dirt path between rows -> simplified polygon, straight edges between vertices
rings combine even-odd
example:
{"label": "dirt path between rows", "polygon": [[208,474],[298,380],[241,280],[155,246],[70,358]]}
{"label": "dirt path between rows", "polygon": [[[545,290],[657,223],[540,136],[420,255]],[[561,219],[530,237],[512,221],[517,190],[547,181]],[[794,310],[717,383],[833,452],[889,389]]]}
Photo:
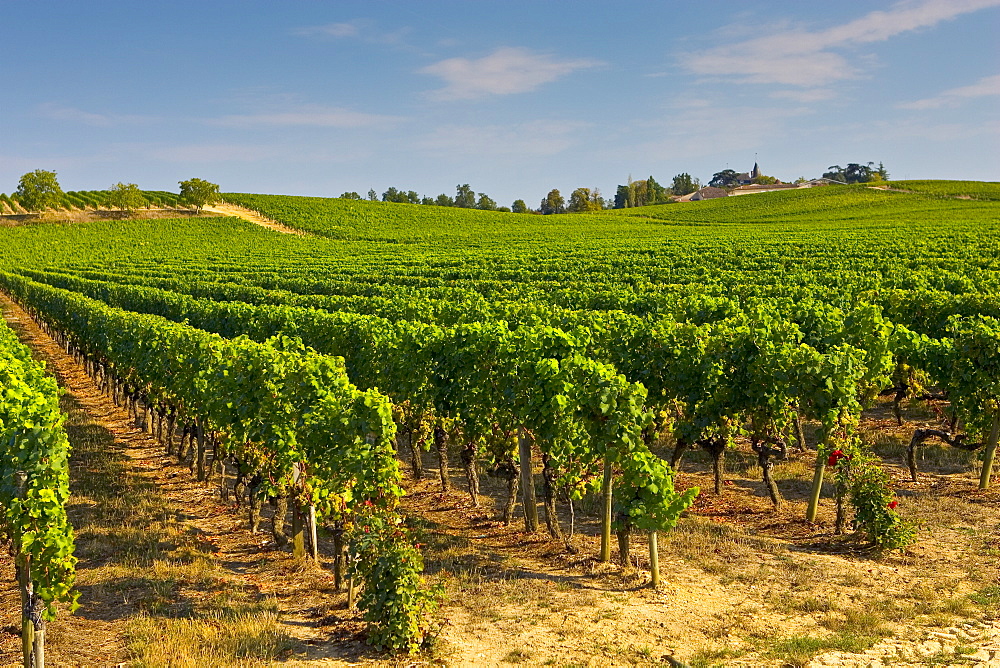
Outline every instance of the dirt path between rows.
{"label": "dirt path between rows", "polygon": [[244,220],[281,233],[290,234],[301,236],[311,236],[302,230],[290,227],[279,222],[266,217],[257,212],[238,205],[227,203],[219,203],[215,205],[204,207],[204,210],[222,215],[242,218]]}

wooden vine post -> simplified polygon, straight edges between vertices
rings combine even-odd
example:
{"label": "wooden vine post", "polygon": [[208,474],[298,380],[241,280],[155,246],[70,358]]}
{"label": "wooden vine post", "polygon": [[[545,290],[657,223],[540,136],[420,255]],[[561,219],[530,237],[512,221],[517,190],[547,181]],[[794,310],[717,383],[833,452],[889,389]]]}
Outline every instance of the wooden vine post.
{"label": "wooden vine post", "polygon": [[309,528],[310,548],[310,556],[317,564],[319,561],[318,546],[318,534],[317,525],[316,508],[314,504],[310,503],[308,507],[307,523]]}
{"label": "wooden vine post", "polygon": [[301,463],[294,463],[292,470],[292,475],[293,481],[291,497],[292,497],[292,532],[293,554],[294,558],[299,559],[304,559],[306,554],[305,547],[305,538],[303,510],[301,499],[302,487]]}
{"label": "wooden vine post", "polygon": [[656,531],[650,531],[648,535],[648,541],[650,561],[650,586],[654,588],[658,587],[660,583],[660,579],[658,553],[658,536]]}
{"label": "wooden vine post", "polygon": [[[34,590],[30,556],[19,550],[16,556],[16,567],[22,610],[22,651],[24,668],[44,668],[44,643],[46,623],[42,615],[44,603]],[[28,479],[26,471],[18,471],[16,475],[17,487],[15,498],[25,499]],[[20,545],[20,535],[15,537],[15,544]],[[20,528],[15,529],[20,534]]]}
{"label": "wooden vine post", "polygon": [[613,467],[610,454],[605,456],[604,465],[604,470],[601,490],[602,494],[601,521],[601,540],[600,561],[605,563],[610,561],[611,549],[611,527],[613,498],[612,497]]}
{"label": "wooden vine post", "polygon": [[524,512],[525,528],[526,532],[534,532],[538,530],[537,501],[534,482],[532,463],[532,441],[522,429],[518,437],[521,485],[522,489],[522,503]]}
{"label": "wooden vine post", "polygon": [[985,446],[984,459],[979,484],[979,488],[983,490],[988,489],[990,485],[994,461],[1000,435],[1000,405],[994,409],[991,429]]}

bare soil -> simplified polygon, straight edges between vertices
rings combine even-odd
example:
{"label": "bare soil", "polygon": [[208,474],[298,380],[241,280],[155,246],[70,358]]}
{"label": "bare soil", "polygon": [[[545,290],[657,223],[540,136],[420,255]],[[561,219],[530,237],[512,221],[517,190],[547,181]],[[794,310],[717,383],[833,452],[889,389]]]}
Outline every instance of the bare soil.
{"label": "bare soil", "polygon": [[[65,224],[109,220],[178,218],[205,215],[192,208],[142,208],[129,213],[115,210],[74,209],[70,210],[52,210],[41,213],[11,213],[0,215],[0,226],[13,226],[48,223],[57,224]],[[220,215],[212,213],[207,215]]]}
{"label": "bare soil", "polygon": [[[191,619],[209,626],[220,609],[274,610],[283,648],[273,662],[234,657],[227,665],[413,665],[488,666],[511,665],[606,666],[662,664],[699,666],[864,665],[993,665],[1000,662],[1000,490],[978,491],[975,466],[967,454],[933,446],[923,449],[920,482],[910,483],[902,465],[903,446],[914,428],[938,420],[933,408],[910,406],[900,429],[885,406],[865,414],[863,430],[892,473],[902,512],[922,524],[919,543],[904,553],[880,556],[853,536],[834,535],[832,502],[826,496],[816,525],[802,520],[814,452],[793,453],[775,471],[785,503],[777,512],[770,504],[749,454],[730,453],[724,492],[713,495],[709,461],[699,453],[688,454],[675,483],[706,490],[674,531],[660,538],[662,587],[649,589],[644,536],[634,536],[628,568],[597,562],[596,499],[578,501],[574,555],[543,533],[524,533],[519,518],[508,527],[495,519],[504,494],[502,482],[484,475],[481,506],[472,507],[460,468],[453,463],[452,490],[442,494],[434,457],[424,454],[425,478],[409,481],[403,508],[424,544],[427,580],[445,585],[440,631],[430,650],[415,658],[393,658],[376,652],[363,643],[364,624],[333,586],[329,562],[304,567],[275,545],[269,533],[249,533],[244,509],[222,498],[217,481],[199,483],[120,407],[101,394],[81,369],[16,306],[3,300],[4,316],[66,387],[67,428],[73,445],[71,514],[77,530],[81,608],[73,615],[60,615],[48,631],[51,666],[194,665],[164,656],[161,663],[136,662],[137,623]],[[17,603],[9,557],[0,558],[0,665],[18,665]],[[333,552],[323,539],[320,551]]]}
{"label": "bare soil", "polygon": [[300,236],[309,236],[305,231],[290,227],[279,222],[266,217],[257,212],[238,205],[226,203],[220,203],[213,206],[205,207],[205,211],[213,212],[220,215],[238,217],[253,223],[272,230],[287,234],[292,234]]}
{"label": "bare soil", "polygon": [[236,217],[277,232],[302,236],[307,236],[306,232],[287,226],[241,206],[225,203],[220,203],[213,206],[206,206],[200,211],[188,207],[139,209],[130,213],[113,210],[74,209],[70,210],[52,210],[42,213],[4,213],[10,209],[4,208],[0,213],[0,226],[8,227],[37,224],[67,224],[108,220],[135,219],[154,219],[192,217]]}

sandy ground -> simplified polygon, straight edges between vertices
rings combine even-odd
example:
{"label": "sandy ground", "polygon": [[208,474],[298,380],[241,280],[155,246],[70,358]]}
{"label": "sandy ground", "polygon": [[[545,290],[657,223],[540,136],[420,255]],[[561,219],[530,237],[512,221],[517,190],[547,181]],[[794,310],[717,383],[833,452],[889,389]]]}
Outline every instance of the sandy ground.
{"label": "sandy ground", "polygon": [[266,228],[283,233],[301,236],[309,236],[304,231],[289,227],[283,224],[268,218],[254,211],[237,205],[225,203],[220,203],[216,205],[205,207],[205,211],[228,216],[238,217]]}

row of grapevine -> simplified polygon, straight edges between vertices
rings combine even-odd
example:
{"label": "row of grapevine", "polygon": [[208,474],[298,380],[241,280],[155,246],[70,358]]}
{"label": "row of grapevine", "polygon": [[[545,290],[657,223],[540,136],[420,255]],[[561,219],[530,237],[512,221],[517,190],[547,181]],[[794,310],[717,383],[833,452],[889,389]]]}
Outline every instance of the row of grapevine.
{"label": "row of grapevine", "polygon": [[[870,399],[887,381],[893,360],[890,345],[890,325],[869,305],[845,314],[820,304],[799,304],[795,313],[779,313],[763,304],[704,325],[667,319],[652,322],[623,314],[590,314],[586,328],[578,326],[569,334],[545,325],[510,330],[506,324],[471,324],[448,328],[341,313],[198,299],[156,289],[50,276],[57,283],[131,310],[155,313],[229,336],[248,335],[259,340],[278,332],[299,336],[308,344],[346,357],[349,375],[362,386],[378,383],[399,405],[404,403],[412,411],[399,422],[409,432],[428,415],[458,419],[468,455],[462,461],[474,467],[477,442],[487,441],[499,424],[521,424],[535,434],[546,433],[542,422],[525,423],[522,407],[505,414],[497,409],[514,390],[503,388],[489,392],[499,371],[529,350],[542,350],[541,357],[584,355],[601,359],[649,392],[642,398],[645,409],[670,416],[655,428],[672,427],[678,441],[678,457],[689,444],[706,448],[716,462],[716,492],[720,492],[723,456],[737,434],[748,436],[759,459],[765,483],[776,506],[781,500],[770,474],[774,455],[784,454],[787,426],[803,417],[821,421],[826,447],[817,456],[819,472],[839,428],[842,440],[856,421],[865,395]],[[551,465],[573,480],[597,480],[593,471],[565,471],[566,461],[578,461],[588,446],[582,443],[563,454],[556,439],[541,446]],[[546,403],[542,380],[529,374],[528,388],[543,397],[524,397],[526,406]],[[489,456],[514,461],[514,454],[493,450]],[[511,375],[524,378],[526,372],[516,368]]]}
{"label": "row of grapevine", "polygon": [[[262,341],[276,331],[299,334],[309,343],[324,344],[323,350],[347,356],[347,372],[358,386],[381,389],[410,410],[403,421],[407,429],[427,415],[451,421],[460,420],[462,437],[473,452],[480,442],[496,442],[498,432],[520,439],[523,445],[533,438],[563,476],[590,481],[596,477],[595,470],[614,462],[619,480],[643,485],[639,488],[621,488],[621,498],[644,498],[643,525],[667,530],[685,505],[678,506],[668,470],[651,467],[648,449],[639,435],[651,416],[645,408],[645,389],[627,381],[611,366],[585,357],[586,343],[551,327],[511,332],[505,328],[478,324],[447,331],[428,325],[394,326],[380,319],[324,313],[326,320],[310,323],[298,320],[298,312],[285,312],[285,322],[298,321],[296,331],[274,326],[277,313],[260,312],[261,320],[246,310],[238,316],[205,310],[194,323],[216,331],[226,322],[231,328],[258,324],[253,333]],[[6,274],[2,278],[5,288],[33,303],[76,304],[85,297]],[[534,483],[524,485],[523,492],[533,493]],[[690,503],[693,493],[681,496]],[[123,334],[130,341],[136,333]],[[530,464],[522,469],[530,476]],[[610,527],[610,512],[604,524]]]}
{"label": "row of grapevine", "polygon": [[65,603],[73,610],[79,593],[73,590],[76,559],[73,555],[74,539],[65,508],[69,495],[68,441],[63,426],[63,417],[59,410],[59,392],[55,379],[45,373],[44,365],[32,359],[29,349],[19,342],[13,331],[0,321],[0,476],[0,506],[3,510],[3,530],[10,541],[22,604],[22,642],[25,665],[43,668],[46,622],[54,619],[57,603]]}
{"label": "row of grapevine", "polygon": [[[401,490],[393,445],[395,432],[389,402],[375,390],[359,391],[346,379],[341,360],[302,349],[301,345],[280,337],[262,344],[243,339],[229,340],[154,316],[125,312],[72,293],[39,289],[37,285],[9,281],[6,288],[78,358],[97,381],[123,395],[132,395],[155,409],[156,421],[166,418],[168,443],[176,423],[192,422],[198,443],[197,462],[204,478],[208,443],[215,443],[215,458],[230,457],[259,482],[254,490],[258,497],[277,496],[292,500],[294,520],[303,518],[307,510],[339,520],[353,536],[372,523],[398,531],[398,518],[394,511]],[[415,587],[419,577],[419,561],[398,550],[394,553],[401,561],[388,570],[360,572],[380,579],[363,582],[368,591],[414,589],[412,597],[386,600],[365,611],[375,637],[391,647],[408,648],[419,644],[428,627],[422,618],[429,596]],[[304,542],[302,522],[293,523],[297,548]],[[359,553],[359,564],[377,558],[377,554]],[[354,552],[373,545],[351,541]]]}
{"label": "row of grapevine", "polygon": [[[109,207],[109,191],[65,191],[55,208],[64,210],[85,209],[100,209]],[[165,191],[141,191],[147,206],[170,208],[186,206],[178,194]],[[0,193],[0,211],[5,203],[12,212],[18,212],[21,208],[16,202],[16,194],[10,196]]]}
{"label": "row of grapevine", "polygon": [[[335,317],[303,309],[252,308],[244,304],[187,299],[176,293],[147,288],[132,287],[43,272],[26,272],[40,279],[138,310],[150,310],[178,320],[189,320],[211,329],[225,323],[222,333],[229,335],[246,332],[244,322],[252,321],[262,327],[253,335],[260,336],[278,331],[291,331],[307,337],[314,346],[328,345],[321,333]],[[869,397],[888,381],[886,365],[890,359],[885,348],[887,323],[882,320],[875,305],[856,308],[846,316],[837,309],[807,300],[794,303],[782,300],[757,301],[758,306],[766,303],[775,318],[790,320],[799,328],[790,339],[800,340],[821,351],[845,341],[845,328],[853,332],[852,346],[863,348],[872,357],[874,350],[881,350],[880,372],[867,378],[860,389]],[[920,300],[922,293],[915,293],[908,303],[898,291],[886,296],[894,315],[920,314],[919,318],[910,316],[908,324],[937,335],[944,333],[948,315],[957,311],[982,311],[987,302],[974,296],[964,297],[927,293],[929,299]],[[534,305],[533,314],[548,313],[542,319],[566,327],[585,325],[591,331],[603,331],[605,340],[614,341],[625,332],[642,329],[649,324],[635,316],[543,310]],[[647,336],[646,341],[631,339],[626,347],[615,354],[601,353],[634,380],[640,380],[656,395],[664,384],[648,377],[649,359],[641,353],[651,345]],[[687,310],[674,314],[681,320],[695,323],[713,313],[704,323],[724,321],[754,305],[754,299],[742,304],[730,300],[689,297]],[[232,294],[228,284],[201,284],[197,292],[218,299],[232,299],[247,295],[246,288],[237,288],[237,294]],[[393,308],[419,309],[419,305],[399,302]],[[678,388],[685,380],[667,379],[667,387]],[[801,406],[811,403],[798,397],[792,405]],[[172,279],[171,285],[185,285],[178,279]],[[815,513],[815,500],[810,511],[810,517]],[[596,354],[593,344],[587,354]],[[819,457],[818,465],[821,470],[823,458]],[[657,361],[651,368],[663,367]],[[841,400],[846,404],[849,393]],[[808,411],[799,414],[809,416]]]}

